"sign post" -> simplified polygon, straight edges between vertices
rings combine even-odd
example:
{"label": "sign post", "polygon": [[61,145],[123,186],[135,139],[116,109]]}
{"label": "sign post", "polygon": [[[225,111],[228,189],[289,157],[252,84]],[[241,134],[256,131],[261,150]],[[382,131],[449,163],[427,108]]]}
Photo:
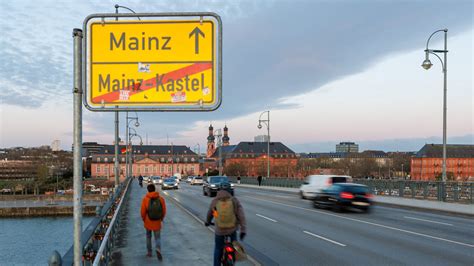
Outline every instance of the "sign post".
{"label": "sign post", "polygon": [[[85,56],[86,68],[84,102],[86,107],[92,111],[209,111],[217,109],[221,105],[222,55],[222,24],[219,16],[213,13],[170,13],[168,14],[98,14],[89,16],[84,22],[86,51]],[[118,22],[116,17],[123,17]]]}
{"label": "sign post", "polygon": [[74,265],[82,265],[82,245],[81,241],[82,225],[82,101],[88,110],[103,112],[115,112],[115,141],[115,180],[117,185],[118,171],[118,111],[214,111],[220,106],[222,99],[222,23],[218,14],[208,12],[176,13],[93,14],[84,19],[83,30],[77,29],[73,30],[74,44],[74,145]]}

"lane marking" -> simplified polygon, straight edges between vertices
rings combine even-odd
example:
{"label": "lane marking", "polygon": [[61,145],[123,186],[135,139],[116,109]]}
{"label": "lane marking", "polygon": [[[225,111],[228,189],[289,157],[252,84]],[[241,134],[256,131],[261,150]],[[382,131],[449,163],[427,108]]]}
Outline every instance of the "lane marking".
{"label": "lane marking", "polygon": [[273,222],[275,223],[278,221],[275,220],[260,214],[256,214],[256,216],[260,217]]}
{"label": "lane marking", "polygon": [[[178,202],[177,204],[175,201],[176,206],[177,206],[184,211],[193,218],[197,221],[202,224],[205,222],[191,212],[180,203]],[[261,266],[261,264],[251,256],[249,255],[247,255],[247,259],[252,262],[255,266]],[[215,230],[212,228],[208,226],[207,229],[213,233],[215,233]],[[171,198],[175,200],[177,200],[173,197],[169,197]]]}
{"label": "lane marking", "polygon": [[180,200],[175,197],[173,197],[177,202],[181,203]]}
{"label": "lane marking", "polygon": [[335,241],[321,236],[315,234],[307,231],[302,231],[307,234],[318,238],[329,242],[340,246],[345,247],[346,245]]}
{"label": "lane marking", "polygon": [[313,212],[327,215],[344,219],[358,222],[388,229],[393,230],[424,237],[434,239],[451,243],[469,247],[474,248],[474,245],[442,238],[421,233],[419,233],[403,229],[393,227],[389,226],[352,218],[342,216],[321,211],[314,210],[292,205],[282,203],[268,200],[261,199],[247,196],[244,197],[248,198],[255,199],[272,203],[280,205],[294,208]]}
{"label": "lane marking", "polygon": [[439,224],[450,226],[453,226],[453,224],[446,223],[442,222],[440,222],[429,220],[417,218],[414,217],[404,216],[404,218],[409,219],[422,221],[427,222]]}

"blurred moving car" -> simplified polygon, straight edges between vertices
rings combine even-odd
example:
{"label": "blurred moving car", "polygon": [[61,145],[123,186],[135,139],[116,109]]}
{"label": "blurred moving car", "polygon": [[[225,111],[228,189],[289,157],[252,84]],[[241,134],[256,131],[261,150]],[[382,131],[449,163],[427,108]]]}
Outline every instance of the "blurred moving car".
{"label": "blurred moving car", "polygon": [[167,178],[162,181],[161,188],[162,190],[171,189],[177,189],[179,188],[177,179],[175,178]]}
{"label": "blurred moving car", "polygon": [[162,183],[162,178],[159,176],[152,176],[151,179],[153,184],[156,185],[161,185]]}
{"label": "blurred moving car", "polygon": [[340,183],[352,183],[352,177],[348,176],[334,175],[309,175],[303,184],[300,188],[300,197],[303,199],[314,199],[317,194],[322,192],[322,190],[327,188],[333,184]]}
{"label": "blurred moving car", "polygon": [[369,187],[360,184],[348,183],[337,183],[327,188],[322,190],[322,192],[317,194],[313,201],[314,206],[317,208],[331,208],[336,211],[339,212],[343,211],[347,209],[353,209],[353,208],[361,210],[365,212],[369,212],[372,204],[373,195],[370,192]]}
{"label": "blurred moving car", "polygon": [[177,178],[178,182],[180,182],[182,178],[182,175],[180,173],[176,173],[172,175],[174,176],[173,177]]}
{"label": "blurred moving car", "polygon": [[147,183],[151,183],[150,177],[148,176],[143,176],[143,182]]}
{"label": "blurred moving car", "polygon": [[193,185],[203,185],[203,178],[200,176],[194,176],[191,181],[190,184]]}
{"label": "blurred moving car", "polygon": [[187,180],[186,178],[186,183],[191,183],[191,182],[193,178],[193,176],[188,176]]}
{"label": "blurred moving car", "polygon": [[[228,176],[209,176],[203,183],[203,195],[212,197],[216,196],[218,190],[221,183],[230,183],[227,177]],[[231,195],[234,195],[234,184],[230,184],[231,186]]]}

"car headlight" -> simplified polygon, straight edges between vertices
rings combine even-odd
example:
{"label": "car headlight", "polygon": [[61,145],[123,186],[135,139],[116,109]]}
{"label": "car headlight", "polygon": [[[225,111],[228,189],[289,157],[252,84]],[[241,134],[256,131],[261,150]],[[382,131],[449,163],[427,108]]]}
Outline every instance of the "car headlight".
{"label": "car headlight", "polygon": [[215,184],[211,184],[210,187],[215,188],[217,186]]}
{"label": "car headlight", "polygon": [[232,189],[234,186],[234,184],[232,183],[230,185]]}

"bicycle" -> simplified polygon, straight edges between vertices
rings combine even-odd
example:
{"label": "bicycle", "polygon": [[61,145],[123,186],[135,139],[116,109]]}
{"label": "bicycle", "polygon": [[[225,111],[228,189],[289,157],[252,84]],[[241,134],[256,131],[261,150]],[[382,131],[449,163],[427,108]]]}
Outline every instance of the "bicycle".
{"label": "bicycle", "polygon": [[[232,266],[235,264],[236,256],[236,251],[232,243],[232,239],[231,239],[230,235],[226,235],[225,237],[224,235],[224,241],[223,254],[221,258],[221,264],[224,266]],[[210,225],[214,226],[215,224],[211,221]]]}

